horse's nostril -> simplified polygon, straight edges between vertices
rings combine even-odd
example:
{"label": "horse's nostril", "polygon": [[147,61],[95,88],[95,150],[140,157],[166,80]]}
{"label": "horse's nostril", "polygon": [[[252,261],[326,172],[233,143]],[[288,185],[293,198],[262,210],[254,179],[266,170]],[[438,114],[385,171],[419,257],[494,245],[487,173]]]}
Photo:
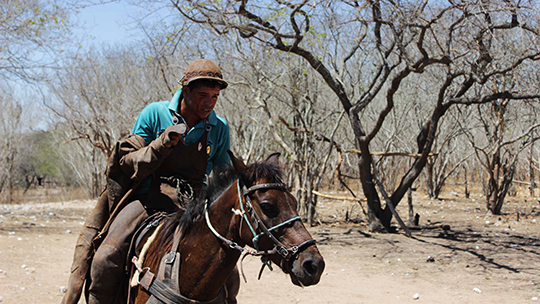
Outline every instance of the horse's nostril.
{"label": "horse's nostril", "polygon": [[302,265],[305,272],[309,274],[311,276],[316,276],[318,272],[318,266],[316,262],[312,260],[305,260]]}
{"label": "horse's nostril", "polygon": [[292,270],[290,274],[294,284],[300,286],[309,286],[317,284],[320,280],[320,279],[325,267],[325,263],[322,257],[318,252],[312,253],[303,252],[299,258],[292,263]]}

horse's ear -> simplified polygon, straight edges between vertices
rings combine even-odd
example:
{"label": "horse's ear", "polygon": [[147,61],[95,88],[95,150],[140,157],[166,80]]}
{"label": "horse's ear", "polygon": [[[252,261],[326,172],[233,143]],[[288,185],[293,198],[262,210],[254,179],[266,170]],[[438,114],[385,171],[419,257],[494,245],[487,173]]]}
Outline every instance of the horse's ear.
{"label": "horse's ear", "polygon": [[276,165],[279,165],[279,158],[281,154],[280,152],[275,152],[268,156],[268,159],[267,157],[266,162]]}
{"label": "horse's ear", "polygon": [[232,151],[228,150],[227,151],[227,152],[231,160],[232,164],[234,168],[238,173],[242,173],[246,171],[248,167],[247,167],[241,159],[235,157],[235,156]]}

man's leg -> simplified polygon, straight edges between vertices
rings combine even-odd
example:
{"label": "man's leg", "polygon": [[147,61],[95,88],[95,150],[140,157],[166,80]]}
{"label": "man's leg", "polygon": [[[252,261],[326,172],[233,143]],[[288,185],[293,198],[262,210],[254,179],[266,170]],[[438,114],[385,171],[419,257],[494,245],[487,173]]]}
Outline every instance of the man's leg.
{"label": "man's leg", "polygon": [[80,298],[94,252],[93,240],[102,228],[109,217],[108,192],[104,191],[101,195],[94,209],[91,214],[87,219],[81,231],[75,248],[73,261],[66,294],[64,296],[61,303],[64,304],[74,304],[78,303]]}
{"label": "man's leg", "polygon": [[111,303],[114,301],[118,291],[121,290],[119,285],[122,281],[125,267],[126,257],[132,237],[138,226],[148,215],[145,210],[140,201],[136,200],[127,205],[118,215],[114,220],[110,227],[107,235],[98,249],[95,254],[90,271],[91,279],[89,294],[88,304],[102,304]]}

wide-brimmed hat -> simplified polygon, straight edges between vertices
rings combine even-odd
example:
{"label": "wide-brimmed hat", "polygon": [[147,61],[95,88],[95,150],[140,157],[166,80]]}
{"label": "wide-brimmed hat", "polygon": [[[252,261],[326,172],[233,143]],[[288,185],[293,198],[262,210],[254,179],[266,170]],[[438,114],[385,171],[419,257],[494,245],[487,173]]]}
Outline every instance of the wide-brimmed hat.
{"label": "wide-brimmed hat", "polygon": [[186,69],[182,79],[178,81],[182,86],[187,86],[191,82],[195,80],[202,79],[207,79],[216,80],[221,85],[221,89],[225,89],[229,84],[223,80],[223,76],[219,67],[215,63],[210,60],[204,59],[200,59],[191,63]]}

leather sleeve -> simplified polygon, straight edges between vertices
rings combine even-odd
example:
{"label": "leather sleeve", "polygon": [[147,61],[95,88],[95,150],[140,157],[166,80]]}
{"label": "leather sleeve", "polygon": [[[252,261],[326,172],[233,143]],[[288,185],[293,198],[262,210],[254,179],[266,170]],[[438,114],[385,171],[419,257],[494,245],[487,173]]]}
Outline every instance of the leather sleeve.
{"label": "leather sleeve", "polygon": [[119,153],[120,155],[119,163],[122,170],[133,181],[139,181],[151,175],[161,164],[166,157],[172,152],[173,148],[166,148],[165,145],[170,141],[169,134],[172,132],[180,134],[184,134],[186,129],[185,125],[180,124],[166,128],[164,132],[156,139],[146,146],[144,146],[145,142],[141,136],[137,135],[132,135],[126,140],[120,143]]}

